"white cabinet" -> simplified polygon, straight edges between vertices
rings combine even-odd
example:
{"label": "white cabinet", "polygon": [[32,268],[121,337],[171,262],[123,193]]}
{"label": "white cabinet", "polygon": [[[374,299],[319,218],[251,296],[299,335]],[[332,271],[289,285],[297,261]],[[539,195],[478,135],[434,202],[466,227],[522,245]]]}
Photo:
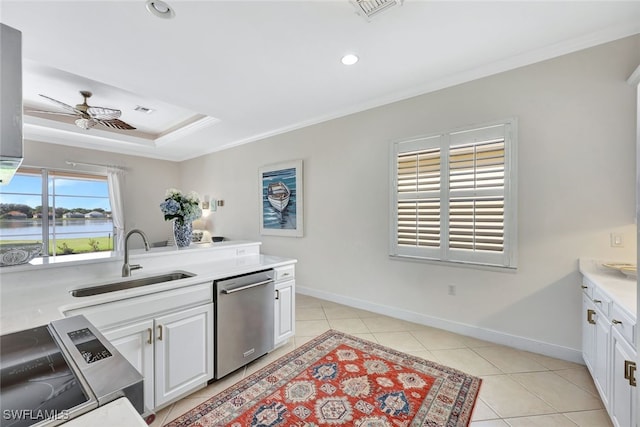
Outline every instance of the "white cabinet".
{"label": "white cabinet", "polygon": [[278,346],[285,342],[295,334],[295,319],[294,315],[295,299],[295,281],[291,280],[283,283],[279,283],[275,285],[275,303],[274,312],[275,316],[274,333],[274,345]]}
{"label": "white cabinet", "polygon": [[635,372],[635,362],[637,354],[614,326],[611,333],[612,355],[612,372],[611,378],[612,382],[610,402],[610,414],[615,427],[623,427],[635,425],[636,415],[636,401]]}
{"label": "white cabinet", "polygon": [[213,377],[213,304],[207,304],[201,306],[168,314],[151,319],[101,331],[105,336],[139,371],[144,377],[144,404],[150,409],[156,408],[196,388]]}
{"label": "white cabinet", "polygon": [[583,342],[582,346],[583,358],[591,374],[605,406],[607,406],[607,401],[609,396],[608,389],[608,370],[609,348],[609,337],[610,323],[601,309],[602,304],[602,300],[592,298],[593,288],[583,286],[584,292],[582,296],[583,313],[582,332]]}
{"label": "white cabinet", "polygon": [[192,390],[213,377],[213,304],[202,306],[159,317],[154,320],[154,329],[156,333],[155,350],[155,406],[160,406]]}
{"label": "white cabinet", "polygon": [[154,361],[153,328],[154,324],[153,320],[146,320],[102,331],[103,334],[114,346],[144,377],[144,383],[143,390],[145,407],[150,410],[155,408],[154,391]]}
{"label": "white cabinet", "polygon": [[635,348],[635,321],[626,314],[617,303],[595,284],[585,278],[583,282],[582,305],[583,309],[582,318],[582,349],[584,361],[592,376],[597,389],[615,427],[636,427],[636,409],[635,362],[637,355]]}
{"label": "white cabinet", "polygon": [[204,283],[183,288],[117,301],[65,312],[66,315],[82,314],[97,327],[100,331],[144,377],[144,401],[147,409],[154,410],[206,384],[209,379],[213,378],[213,296],[211,283]]}
{"label": "white cabinet", "polygon": [[592,373],[594,382],[600,393],[605,407],[608,405],[609,395],[608,391],[609,389],[609,377],[608,373],[609,367],[610,339],[610,323],[600,311],[596,310],[595,319],[595,338],[594,342],[595,352],[595,361]]}
{"label": "white cabinet", "polygon": [[582,297],[583,300],[582,305],[583,309],[582,316],[582,352],[583,358],[588,369],[592,372],[594,371],[595,360],[596,356],[595,343],[595,334],[596,330],[595,315],[595,306],[590,297],[585,292]]}
{"label": "white cabinet", "polygon": [[295,334],[295,265],[287,265],[289,266],[279,267],[274,269],[275,290],[274,309],[274,348],[283,344],[291,337]]}

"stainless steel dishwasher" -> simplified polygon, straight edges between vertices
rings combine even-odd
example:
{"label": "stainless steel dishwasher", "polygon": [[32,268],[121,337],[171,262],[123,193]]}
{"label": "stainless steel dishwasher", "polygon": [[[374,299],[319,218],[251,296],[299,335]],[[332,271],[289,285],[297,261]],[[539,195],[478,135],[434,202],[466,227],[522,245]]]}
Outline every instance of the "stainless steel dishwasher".
{"label": "stainless steel dishwasher", "polygon": [[267,270],[214,281],[215,307],[215,378],[219,379],[272,350],[274,337],[274,291],[273,270]]}

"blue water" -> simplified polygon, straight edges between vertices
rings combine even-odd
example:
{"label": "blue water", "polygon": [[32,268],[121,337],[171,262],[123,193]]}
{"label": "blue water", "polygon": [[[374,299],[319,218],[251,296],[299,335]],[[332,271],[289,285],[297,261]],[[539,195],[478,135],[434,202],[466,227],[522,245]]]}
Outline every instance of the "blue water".
{"label": "blue water", "polygon": [[[262,206],[263,212],[263,228],[268,229],[290,229],[294,230],[296,226],[297,199],[296,184],[297,186],[295,168],[294,168],[267,173],[263,173],[262,178],[262,194],[263,202]],[[272,207],[267,198],[267,191],[269,183],[283,181],[291,191],[289,204],[281,213]]]}
{"label": "blue water", "polygon": [[[82,219],[67,220],[63,219],[56,219],[55,224],[55,233],[58,237],[79,238],[85,238],[113,235],[113,225],[111,220],[97,219],[86,220]],[[36,239],[41,236],[42,224],[42,219],[27,219],[25,220],[0,220],[0,239],[7,240],[30,239]],[[50,231],[53,232],[53,227],[50,225]]]}

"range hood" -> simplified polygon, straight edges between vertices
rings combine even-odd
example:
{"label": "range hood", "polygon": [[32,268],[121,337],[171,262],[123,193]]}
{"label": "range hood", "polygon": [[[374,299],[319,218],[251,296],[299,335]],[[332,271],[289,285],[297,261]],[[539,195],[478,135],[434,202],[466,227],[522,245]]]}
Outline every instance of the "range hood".
{"label": "range hood", "polygon": [[21,32],[15,29],[0,23],[0,185],[5,185],[9,183],[23,160],[23,111],[22,88],[22,61]]}

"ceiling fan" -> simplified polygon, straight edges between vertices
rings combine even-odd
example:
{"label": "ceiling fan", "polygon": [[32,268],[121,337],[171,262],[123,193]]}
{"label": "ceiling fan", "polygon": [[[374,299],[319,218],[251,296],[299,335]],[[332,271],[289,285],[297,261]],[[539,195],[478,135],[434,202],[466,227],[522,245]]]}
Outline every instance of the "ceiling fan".
{"label": "ceiling fan", "polygon": [[45,95],[40,94],[40,96],[53,102],[67,112],[59,112],[39,110],[28,110],[29,112],[45,114],[49,114],[76,117],[75,124],[82,129],[88,130],[97,125],[101,125],[112,129],[131,130],[136,128],[119,119],[121,115],[121,110],[103,107],[91,106],[87,104],[87,99],[93,95],[90,91],[79,91],[84,98],[83,104],[78,104],[74,107],[52,98]]}

